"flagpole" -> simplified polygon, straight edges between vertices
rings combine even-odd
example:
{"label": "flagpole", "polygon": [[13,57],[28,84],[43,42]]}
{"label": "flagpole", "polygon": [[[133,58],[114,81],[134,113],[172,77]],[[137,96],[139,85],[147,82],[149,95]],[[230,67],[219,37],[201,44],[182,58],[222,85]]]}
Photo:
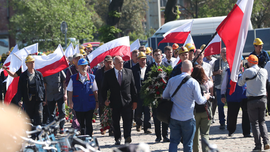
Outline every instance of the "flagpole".
{"label": "flagpole", "polygon": [[199,57],[204,51],[209,44],[214,38],[217,34],[217,31],[216,31],[210,40],[203,49],[197,57],[193,59],[192,64],[193,62],[193,66],[194,65],[196,61]]}

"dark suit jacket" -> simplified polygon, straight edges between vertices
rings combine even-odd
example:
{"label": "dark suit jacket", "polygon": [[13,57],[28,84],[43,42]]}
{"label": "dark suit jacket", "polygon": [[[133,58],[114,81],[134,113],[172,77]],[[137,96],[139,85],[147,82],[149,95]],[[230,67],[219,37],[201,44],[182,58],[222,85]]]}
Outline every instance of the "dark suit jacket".
{"label": "dark suit jacket", "polygon": [[147,58],[146,59],[147,65],[151,65],[152,64],[154,60],[152,56],[148,55],[146,55]]}
{"label": "dark suit jacket", "polygon": [[136,64],[136,65],[132,67],[132,70],[135,82],[136,88],[139,95],[140,91],[140,90],[143,85],[143,81],[146,80],[146,71],[145,74],[145,79],[143,80],[141,80],[140,75],[141,75],[141,71],[139,63]]}
{"label": "dark suit jacket", "polygon": [[[133,65],[133,61],[131,60],[127,61],[126,61],[123,66],[125,68],[132,69]],[[131,63],[130,64],[130,62],[131,62]]]}
{"label": "dark suit jacket", "polygon": [[[154,66],[156,66],[156,64],[154,61],[153,63],[147,66],[146,72],[146,76],[145,81],[148,77],[148,74],[150,70],[151,72],[151,67]],[[165,62],[161,62],[161,65],[164,65],[166,67],[170,66],[170,64]]]}
{"label": "dark suit jacket", "polygon": [[114,68],[105,72],[101,90],[103,101],[105,101],[107,97],[107,91],[110,90],[110,107],[115,109],[132,105],[132,102],[137,102],[137,91],[135,85],[134,78],[131,70],[129,69],[123,68],[122,79],[121,87],[119,84],[116,77],[115,73]]}

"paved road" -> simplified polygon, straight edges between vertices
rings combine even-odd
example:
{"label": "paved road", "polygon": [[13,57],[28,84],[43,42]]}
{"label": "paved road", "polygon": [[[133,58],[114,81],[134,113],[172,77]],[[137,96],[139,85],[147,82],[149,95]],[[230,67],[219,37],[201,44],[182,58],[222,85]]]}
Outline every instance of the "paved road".
{"label": "paved road", "polygon": [[[237,123],[237,128],[235,133],[232,137],[228,137],[228,132],[225,128],[225,130],[220,130],[219,127],[218,118],[218,114],[216,111],[215,118],[215,123],[211,125],[210,132],[210,143],[212,144],[216,144],[220,152],[247,152],[251,151],[254,147],[254,142],[253,137],[249,138],[243,138],[241,124],[242,115],[241,111],[239,112]],[[148,144],[150,148],[151,151],[156,152],[168,151],[169,143],[155,143],[154,125],[152,121],[152,129],[151,127],[152,134],[146,135],[142,132],[144,131],[138,132],[136,131],[136,127],[132,127],[132,143],[139,144],[137,143],[143,142]],[[107,132],[105,135],[101,135],[99,129],[100,129],[99,120],[97,120],[97,122],[93,124],[94,130],[94,135],[98,140],[101,147],[101,150],[107,152],[107,151],[111,151],[115,148],[120,146],[114,146],[114,138],[109,136]],[[266,116],[266,123],[269,131],[270,129],[270,116]],[[183,151],[183,145],[179,143],[178,149],[179,151]],[[124,142],[123,136],[121,144],[122,144],[123,146]],[[225,109],[225,113],[227,111],[226,107]]]}

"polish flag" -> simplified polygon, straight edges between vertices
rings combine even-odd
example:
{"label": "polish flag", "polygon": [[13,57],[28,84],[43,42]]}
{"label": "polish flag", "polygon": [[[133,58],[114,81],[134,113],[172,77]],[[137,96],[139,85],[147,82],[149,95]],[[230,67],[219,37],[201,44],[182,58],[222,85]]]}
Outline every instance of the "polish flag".
{"label": "polish flag", "polygon": [[221,50],[221,39],[219,35],[217,33],[216,35],[206,47],[204,51],[204,56],[214,55],[216,54],[220,54]]}
{"label": "polish flag", "polygon": [[65,53],[66,58],[67,57],[75,55],[74,54],[74,50],[73,45],[71,42],[70,45],[66,48]]}
{"label": "polish flag", "polygon": [[228,15],[222,22],[218,27],[216,30],[219,35],[223,41],[226,47],[226,57],[230,68],[231,74],[231,79],[230,84],[231,86],[230,91],[230,95],[234,92],[238,78],[238,74],[239,68],[241,62],[242,54],[246,40],[248,29],[249,24],[252,11],[254,0],[238,0],[232,10]]}
{"label": "polish flag", "polygon": [[[7,90],[6,88],[6,93],[4,101],[4,103],[8,105],[11,101],[17,92],[18,87],[19,77],[14,78],[8,75],[7,80],[6,86]],[[9,55],[10,59],[13,62],[8,62],[10,63],[9,66],[9,70],[12,72],[17,72],[20,68],[21,64],[21,60],[14,55],[14,53]],[[19,51],[18,46],[16,45],[13,50],[15,52]]]}
{"label": "polish flag", "polygon": [[192,20],[188,22],[179,27],[173,29],[167,32],[162,36],[165,38],[158,43],[158,47],[160,43],[178,43],[182,44],[185,43],[186,40],[191,31],[192,23],[193,25],[193,20]]}
{"label": "polish flag", "polygon": [[46,56],[33,56],[35,59],[35,69],[40,72],[42,73],[43,77],[49,76],[59,72],[62,70],[63,70],[68,67],[68,63],[64,55],[63,50],[60,44],[59,44],[57,48],[53,53]]}
{"label": "polish flag", "polygon": [[134,50],[138,50],[140,46],[140,42],[138,38],[137,40],[133,42],[130,46],[130,52],[132,52]]}
{"label": "polish flag", "polygon": [[94,51],[87,56],[90,62],[90,67],[94,67],[95,66],[99,63],[104,60],[104,59],[107,55],[116,56],[129,56],[130,58],[130,45],[129,36],[125,36],[111,41],[104,44],[99,47]]}
{"label": "polish flag", "polygon": [[76,53],[80,53],[79,49],[79,45],[78,43],[73,51],[73,55]]}

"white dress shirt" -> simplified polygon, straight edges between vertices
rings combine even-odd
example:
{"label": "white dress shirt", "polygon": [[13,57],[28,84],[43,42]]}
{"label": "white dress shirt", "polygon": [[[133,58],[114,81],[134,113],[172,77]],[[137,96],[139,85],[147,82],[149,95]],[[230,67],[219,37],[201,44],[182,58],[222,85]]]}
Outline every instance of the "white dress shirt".
{"label": "white dress shirt", "polygon": [[[119,73],[118,72],[120,71],[115,68],[114,69],[117,81],[118,79],[118,75]],[[123,70],[121,70],[120,73],[123,79],[123,72],[122,74]]]}

